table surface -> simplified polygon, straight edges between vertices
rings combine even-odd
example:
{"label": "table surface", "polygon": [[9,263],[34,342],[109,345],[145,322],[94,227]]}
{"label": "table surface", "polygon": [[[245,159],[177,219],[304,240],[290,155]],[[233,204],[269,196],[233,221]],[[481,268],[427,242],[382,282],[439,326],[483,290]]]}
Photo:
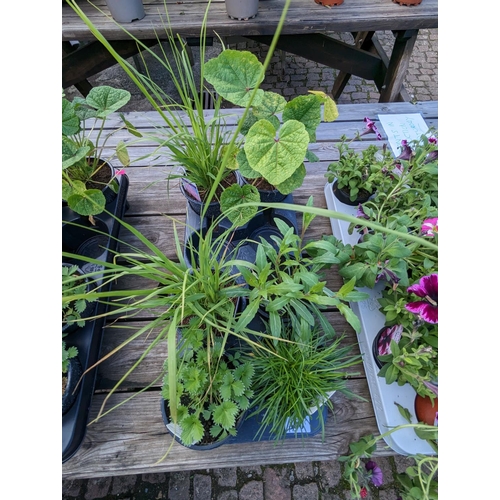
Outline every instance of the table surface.
{"label": "table surface", "polygon": [[[317,4],[312,0],[293,0],[288,11],[282,34],[301,34],[339,32],[429,29],[438,27],[438,0],[423,0],[420,5],[412,7],[403,6],[395,3],[391,0],[345,0],[343,4],[330,9]],[[207,25],[207,34],[217,33],[221,36],[253,36],[274,34],[284,5],[284,0],[260,0],[258,14],[254,19],[243,21],[229,19],[225,9],[224,0],[213,0],[209,10]],[[173,32],[186,36],[199,37],[201,23],[207,6],[207,0],[166,0],[170,26]],[[123,24],[125,28],[138,39],[156,39],[166,24],[164,0],[143,0],[146,16],[141,20]],[[127,36],[111,17],[107,18],[86,0],[78,0],[78,4],[95,25],[108,40],[126,39]],[[69,6],[65,4],[62,7],[62,40],[92,40],[93,36],[83,22]],[[109,16],[109,10],[104,0],[94,0],[93,4]]]}
{"label": "table surface", "polygon": [[[328,414],[324,443],[319,435],[302,439],[288,439],[282,444],[266,441],[241,444],[227,444],[210,451],[193,451],[175,442],[165,460],[157,464],[172,444],[172,438],[165,428],[160,411],[160,387],[158,383],[87,427],[86,435],[80,448],[72,458],[62,465],[63,478],[86,478],[222,467],[228,467],[331,460],[348,453],[348,444],[364,436],[378,431],[363,365],[359,365],[360,375],[349,379],[348,388],[367,399],[366,403],[349,399],[337,393],[332,396],[334,414]],[[172,189],[167,197],[165,177],[171,165],[168,159],[163,158],[153,161],[140,158],[152,150],[151,143],[129,145],[129,154],[134,163],[126,169],[130,182],[127,199],[130,205],[124,220],[137,228],[170,257],[174,258],[172,223],[165,213],[184,222],[186,212],[186,202],[178,189]],[[325,174],[328,164],[338,159],[337,144],[342,134],[352,137],[364,128],[363,118],[367,116],[378,123],[378,114],[409,113],[421,113],[428,126],[438,127],[438,101],[429,101],[414,105],[409,103],[339,105],[339,118],[333,123],[321,123],[317,135],[317,142],[311,146],[320,162],[306,163],[307,177],[302,187],[293,193],[295,203],[304,205],[310,195],[314,195],[314,206],[327,208],[324,192]],[[98,367],[95,391],[90,410],[89,422],[95,418],[107,393],[141,354],[148,339],[141,339],[133,342]],[[160,344],[127,380],[119,394],[113,394],[106,408],[124,400],[144,387],[159,374],[167,353],[166,346]],[[117,321],[112,327],[104,330],[101,357],[108,353],[130,335],[127,326],[140,326],[141,321],[130,323]],[[155,112],[125,112],[125,118],[144,132],[162,124],[159,115]],[[327,317],[338,333],[346,333],[345,343],[356,343],[356,334],[336,309],[327,311]],[[317,216],[306,234],[306,239],[315,239],[331,232],[330,219]],[[381,147],[373,133],[352,144],[356,149],[363,149],[374,143]],[[342,280],[332,269],[327,275],[328,287],[338,290]],[[375,455],[395,455],[392,450],[380,443]],[[113,144],[121,139],[131,141],[131,136],[124,132],[112,137]],[[114,128],[119,122],[119,117],[113,114],[105,126]],[[123,230],[119,237],[130,243],[138,242]],[[228,120],[228,126],[235,123],[240,110],[226,110],[237,115]],[[182,224],[177,224],[183,238]],[[206,111],[207,119],[214,111]],[[125,282],[116,286],[132,286]],[[387,134],[379,127],[385,140]]]}

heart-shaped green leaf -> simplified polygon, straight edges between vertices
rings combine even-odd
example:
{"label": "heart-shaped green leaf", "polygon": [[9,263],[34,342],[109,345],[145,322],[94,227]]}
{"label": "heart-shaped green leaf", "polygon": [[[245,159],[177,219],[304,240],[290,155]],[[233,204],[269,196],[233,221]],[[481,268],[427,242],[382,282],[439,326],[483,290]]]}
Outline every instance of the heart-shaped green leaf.
{"label": "heart-shaped green leaf", "polygon": [[62,134],[66,136],[77,134],[80,130],[80,121],[76,114],[72,104],[67,99],[63,98],[62,101]]}
{"label": "heart-shaped green leaf", "polygon": [[100,118],[104,118],[111,113],[115,112],[126,104],[130,99],[131,93],[123,89],[116,89],[105,85],[103,86],[93,87],[90,91],[86,98],[86,101],[88,105],[96,109],[96,116]]}
{"label": "heart-shaped green leaf", "polygon": [[309,142],[309,136],[303,124],[294,120],[286,122],[277,133],[274,126],[268,120],[260,120],[251,127],[248,133],[244,148],[250,167],[258,172],[270,183],[276,186],[287,179],[302,165]]}
{"label": "heart-shaped green leaf", "polygon": [[[248,103],[253,90],[264,80],[263,66],[253,53],[227,49],[220,53],[217,57],[210,60],[205,64],[205,78],[214,88],[218,94],[234,104],[245,107]],[[259,105],[265,91],[259,89],[252,103],[255,107]]]}
{"label": "heart-shaped green leaf", "polygon": [[316,142],[316,130],[321,121],[321,99],[316,96],[315,94],[299,96],[288,102],[283,112],[283,122],[290,120],[296,120],[304,124],[309,135],[310,142]]}

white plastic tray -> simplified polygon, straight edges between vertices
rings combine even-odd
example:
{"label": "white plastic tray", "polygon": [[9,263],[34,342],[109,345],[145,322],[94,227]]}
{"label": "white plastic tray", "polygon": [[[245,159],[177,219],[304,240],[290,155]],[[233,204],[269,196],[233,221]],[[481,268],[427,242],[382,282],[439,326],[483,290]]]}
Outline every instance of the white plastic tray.
{"label": "white plastic tray", "polygon": [[[410,411],[413,423],[417,423],[414,408],[414,402],[416,393],[410,385],[399,386],[395,383],[387,384],[384,378],[376,376],[379,370],[372,356],[372,346],[373,340],[378,332],[384,325],[385,317],[379,310],[380,306],[377,299],[381,298],[384,282],[378,282],[373,289],[365,287],[358,288],[358,290],[369,294],[370,298],[364,301],[350,304],[352,309],[360,319],[361,329],[358,339],[378,427],[381,435],[396,426],[408,423],[402,416],[394,402],[399,404]],[[413,429],[409,428],[399,430],[385,438],[385,442],[396,452],[403,455],[421,454],[434,455],[434,451],[427,442],[417,437]],[[348,232],[349,223],[341,220],[331,218],[332,234],[345,244],[355,245],[359,239],[359,234],[355,230],[351,236]],[[332,194],[332,183],[326,183],[324,191],[328,209],[356,216],[357,207],[347,205],[341,202]]]}

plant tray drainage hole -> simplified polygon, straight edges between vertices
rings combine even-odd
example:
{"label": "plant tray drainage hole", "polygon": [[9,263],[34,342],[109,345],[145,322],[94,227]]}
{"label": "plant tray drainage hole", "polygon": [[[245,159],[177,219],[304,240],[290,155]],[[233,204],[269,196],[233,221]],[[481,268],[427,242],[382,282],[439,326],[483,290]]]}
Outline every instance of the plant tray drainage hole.
{"label": "plant tray drainage hole", "polygon": [[88,257],[97,259],[102,256],[105,252],[108,244],[108,236],[104,235],[96,235],[84,241],[78,248],[76,253],[80,255]]}

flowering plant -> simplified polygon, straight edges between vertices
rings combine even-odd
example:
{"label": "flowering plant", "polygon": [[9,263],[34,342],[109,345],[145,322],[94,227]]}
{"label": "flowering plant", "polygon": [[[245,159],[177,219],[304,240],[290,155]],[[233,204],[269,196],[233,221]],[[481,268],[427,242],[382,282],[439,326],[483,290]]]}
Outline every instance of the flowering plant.
{"label": "flowering plant", "polygon": [[[380,487],[383,483],[383,475],[381,470],[371,458],[377,447],[377,442],[389,435],[402,429],[411,427],[419,437],[426,440],[437,451],[437,438],[438,428],[421,423],[415,424],[407,423],[393,428],[381,435],[376,436],[370,435],[364,436],[358,441],[350,444],[351,455],[339,457],[339,461],[344,463],[343,477],[349,482],[352,499],[366,499],[372,487]],[[409,466],[403,474],[397,474],[396,478],[400,484],[400,495],[397,500],[438,500],[438,487],[436,477],[438,469],[438,457],[418,454],[409,457],[415,460],[415,465]],[[362,459],[371,459],[366,461]]]}

